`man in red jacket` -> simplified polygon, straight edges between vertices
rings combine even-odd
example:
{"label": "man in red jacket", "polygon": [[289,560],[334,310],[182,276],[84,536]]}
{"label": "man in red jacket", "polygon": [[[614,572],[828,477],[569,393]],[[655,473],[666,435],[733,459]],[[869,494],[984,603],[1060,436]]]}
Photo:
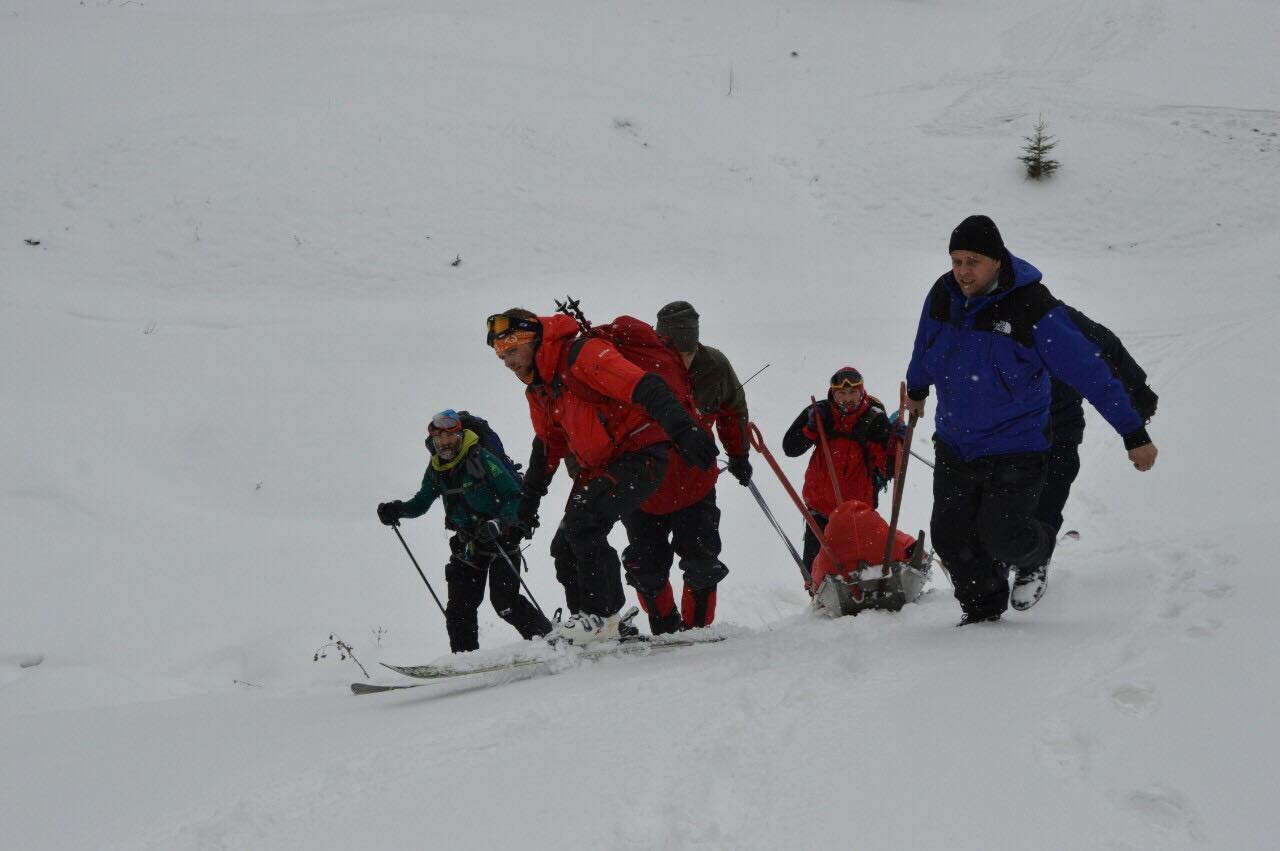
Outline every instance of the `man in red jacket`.
{"label": "man in red jacket", "polygon": [[504,364],[524,383],[535,435],[519,516],[530,527],[536,525],[537,507],[562,459],[571,454],[580,466],[564,518],[565,537],[576,562],[578,611],[556,627],[549,638],[579,645],[617,639],[624,597],[619,558],[606,537],[617,521],[634,511],[659,488],[666,473],[670,444],[691,464],[704,470],[713,466],[717,452],[714,442],[697,424],[658,374],[645,372],[604,339],[579,335],[579,323],[569,315],[539,317],[527,310],[512,309],[487,319],[487,341]]}
{"label": "man in red jacket", "polygon": [[[806,473],[803,492],[804,501],[820,527],[824,528],[838,504],[827,461],[820,447],[813,448],[819,439],[816,418],[821,417],[831,452],[841,495],[844,500],[857,500],[873,507],[878,505],[879,492],[892,474],[891,465],[893,431],[882,404],[865,392],[862,375],[854,367],[843,367],[832,376],[827,398],[804,409],[785,434],[782,445],[786,456],[797,457],[814,448]],[[810,570],[820,548],[818,541],[806,523],[803,559]]]}

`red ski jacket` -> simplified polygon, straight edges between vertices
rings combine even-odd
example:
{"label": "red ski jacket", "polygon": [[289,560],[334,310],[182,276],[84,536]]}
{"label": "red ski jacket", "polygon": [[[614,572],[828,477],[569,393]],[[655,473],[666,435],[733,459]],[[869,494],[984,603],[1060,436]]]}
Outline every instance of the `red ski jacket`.
{"label": "red ski jacket", "polygon": [[566,315],[539,317],[543,337],[535,358],[535,377],[525,392],[535,433],[546,449],[546,473],[551,473],[569,452],[580,462],[583,477],[592,478],[620,455],[669,439],[664,430],[638,405],[631,401],[637,384],[647,374],[605,341],[594,337],[575,347],[571,360],[570,347],[580,330],[576,320]]}
{"label": "red ski jacket", "polygon": [[[891,478],[890,457],[892,430],[882,406],[869,395],[864,394],[862,401],[852,412],[844,413],[829,398],[818,403],[818,414],[822,416],[843,500],[857,500],[871,506],[877,506],[879,493],[873,478],[877,472],[883,481]],[[809,409],[805,408],[788,430],[783,441],[784,453],[790,457],[796,457],[813,448],[803,487],[803,497],[806,504],[818,513],[828,516],[838,507],[824,452],[818,444],[819,434],[808,422]]]}

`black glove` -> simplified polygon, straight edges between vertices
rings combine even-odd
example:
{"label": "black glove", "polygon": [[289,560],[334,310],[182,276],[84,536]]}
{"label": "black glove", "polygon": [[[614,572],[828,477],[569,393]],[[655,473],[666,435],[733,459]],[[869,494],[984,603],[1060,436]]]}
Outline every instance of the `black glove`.
{"label": "black glove", "polygon": [[753,473],[751,464],[747,455],[730,456],[727,467],[728,472],[736,478],[740,485],[745,487],[750,483]]}
{"label": "black glove", "polygon": [[532,539],[534,529],[538,528],[539,522],[538,511],[541,499],[526,493],[522,498],[517,511],[517,521],[516,528],[522,537]]}
{"label": "black glove", "polygon": [[479,525],[473,537],[478,543],[485,544],[491,544],[498,540],[507,530],[508,526],[500,519],[494,519],[484,522]]}
{"label": "black glove", "polygon": [[709,469],[714,465],[718,452],[715,442],[704,430],[695,425],[682,431],[673,438],[677,449],[684,458],[692,465],[704,470]]}
{"label": "black glove", "polygon": [[504,551],[514,554],[519,552],[521,542],[526,535],[531,537],[532,533],[528,531],[518,523],[512,525],[498,540],[498,544]]}
{"label": "black glove", "polygon": [[693,465],[702,469],[709,469],[713,466],[718,450],[713,440],[682,406],[663,379],[654,373],[646,373],[633,390],[632,401],[641,406],[663,429],[672,439],[681,455]]}
{"label": "black glove", "polygon": [[399,526],[399,520],[402,516],[403,502],[397,500],[379,504],[377,510],[377,514],[379,519],[383,525],[392,526]]}

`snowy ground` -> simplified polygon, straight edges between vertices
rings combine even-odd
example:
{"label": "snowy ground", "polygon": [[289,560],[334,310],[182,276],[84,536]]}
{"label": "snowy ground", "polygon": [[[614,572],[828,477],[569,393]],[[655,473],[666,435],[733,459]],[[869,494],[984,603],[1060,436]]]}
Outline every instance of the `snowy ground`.
{"label": "snowy ground", "polygon": [[[5,413],[0,430],[0,848],[180,848],[1270,848],[1280,821],[1274,803],[1277,575],[1269,547],[1277,510],[1275,325],[1280,316],[1280,8],[1264,0],[1051,0],[974,2],[438,3],[403,0],[0,0],[0,377]],[[601,319],[687,297],[703,312],[703,340],[728,352],[744,375],[772,364],[749,388],[754,417],[772,442],[836,366],[857,363],[874,392],[893,397],[926,289],[945,268],[948,229],[979,210],[996,218],[1011,249],[1044,269],[1051,290],[1120,333],[1160,392],[1157,469],[1139,476],[1103,423],[1093,417],[1067,522],[1083,536],[1059,550],[1045,601],[990,628],[953,631],[958,612],[945,580],[907,612],[828,621],[811,617],[794,567],[743,489],[721,488],[729,578],[719,600],[728,642],[650,657],[608,660],[486,691],[430,687],[355,699],[353,662],[311,656],[336,631],[364,662],[423,663],[448,650],[440,618],[395,538],[373,518],[377,501],[411,496],[421,478],[425,419],[446,405],[484,412],[519,454],[531,436],[519,387],[482,344],[483,317],[515,303],[544,310],[567,291]],[[1062,172],[1044,186],[1024,182],[1015,156],[1039,113],[1061,141]],[[445,536],[436,512],[403,528],[422,565],[442,588]],[[542,533],[531,548],[533,590],[545,606],[558,598]],[[915,467],[905,503],[907,526],[928,525],[928,471]],[[484,606],[481,644],[509,656],[513,633]],[[800,525],[761,463],[764,491],[797,539]]]}

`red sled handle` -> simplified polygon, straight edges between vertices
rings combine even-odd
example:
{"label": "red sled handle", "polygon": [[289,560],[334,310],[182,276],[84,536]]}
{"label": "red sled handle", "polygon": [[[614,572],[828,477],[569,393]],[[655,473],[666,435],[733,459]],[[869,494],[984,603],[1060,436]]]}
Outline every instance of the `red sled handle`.
{"label": "red sled handle", "polygon": [[[842,574],[847,575],[846,571],[835,553],[828,544],[824,533],[791,484],[778,463],[764,442],[762,434],[755,422],[749,422],[748,427],[748,438],[752,448],[765,459],[802,515],[822,548],[829,556]],[[857,600],[861,600],[861,589],[857,585],[851,586]],[[812,578],[806,569],[806,582],[811,584]]]}
{"label": "red sled handle", "polygon": [[[910,455],[910,449],[914,431],[918,418],[917,414],[913,412],[909,417],[906,433],[897,445],[894,469],[894,484],[890,525],[883,564],[886,572],[892,557],[892,552],[897,530],[907,466]],[[898,423],[901,423],[906,414],[907,388],[905,381],[900,383],[900,402]]]}

